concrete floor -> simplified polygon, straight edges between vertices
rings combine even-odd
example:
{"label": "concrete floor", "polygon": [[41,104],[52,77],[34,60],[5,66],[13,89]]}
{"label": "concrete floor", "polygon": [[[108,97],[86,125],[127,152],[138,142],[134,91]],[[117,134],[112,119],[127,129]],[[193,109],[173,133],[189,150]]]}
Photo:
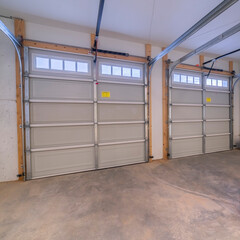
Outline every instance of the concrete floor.
{"label": "concrete floor", "polygon": [[49,240],[141,240],[221,240],[240,240],[240,150],[178,159],[165,162],[155,162],[151,164],[141,164],[117,168],[62,176],[22,182],[0,183],[0,239],[14,240],[18,239],[31,240],[38,239]]}

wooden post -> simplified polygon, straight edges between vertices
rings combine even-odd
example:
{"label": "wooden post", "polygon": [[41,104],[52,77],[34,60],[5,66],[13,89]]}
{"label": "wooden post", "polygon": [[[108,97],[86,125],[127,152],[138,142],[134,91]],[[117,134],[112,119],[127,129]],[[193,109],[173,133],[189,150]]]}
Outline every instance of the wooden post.
{"label": "wooden post", "polygon": [[[15,57],[16,71],[16,94],[17,114],[17,127],[18,147],[18,173],[19,175],[23,175],[23,160],[24,162],[23,155],[23,146],[22,129],[23,125],[22,120],[22,113],[21,109],[22,109],[21,89],[24,86],[21,86],[20,77],[20,67],[18,58],[17,53]],[[19,19],[15,19],[14,21],[15,35],[17,37],[22,36],[20,37],[25,38],[25,25],[24,20]],[[23,49],[21,49],[21,54],[22,64],[23,62]],[[18,180],[22,180],[25,178],[22,176],[18,178],[20,179]]]}
{"label": "wooden post", "polygon": [[[168,55],[165,55],[162,59],[162,99],[163,117],[163,159],[168,159],[168,150],[169,146],[168,141],[169,134],[168,133],[168,92],[167,79],[166,72],[167,68],[167,64],[166,62],[168,58]],[[164,50],[164,49],[165,48],[161,49]]]}
{"label": "wooden post", "polygon": [[232,72],[233,70],[233,61],[229,61],[229,72]]}
{"label": "wooden post", "polygon": [[203,55],[199,55],[199,66],[202,67],[204,62],[204,56]]}
{"label": "wooden post", "polygon": [[95,36],[95,34],[91,33],[91,48],[95,47],[94,46]]}
{"label": "wooden post", "polygon": [[[149,156],[152,156],[152,97],[151,92],[152,94],[151,87],[151,76],[149,80],[148,92],[148,96],[149,106],[148,110],[149,122]],[[145,54],[146,58],[151,57],[151,44],[145,44]],[[152,158],[148,158],[149,162],[152,162]],[[147,75],[149,71],[149,67],[148,70]]]}

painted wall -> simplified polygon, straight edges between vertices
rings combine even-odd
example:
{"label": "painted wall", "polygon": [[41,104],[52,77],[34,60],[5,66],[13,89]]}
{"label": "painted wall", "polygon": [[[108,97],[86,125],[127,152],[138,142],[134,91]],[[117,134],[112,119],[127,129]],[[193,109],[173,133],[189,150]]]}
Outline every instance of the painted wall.
{"label": "painted wall", "polygon": [[[1,120],[0,131],[1,136],[0,141],[0,181],[16,180],[17,172],[17,148],[16,107],[15,72],[15,54],[14,49],[11,44],[1,32],[0,37],[0,122]],[[90,33],[83,33],[67,29],[60,28],[28,22],[26,22],[26,38],[31,39],[50,42],[90,48]],[[156,63],[152,72],[152,115],[153,137],[152,141],[153,145],[153,153],[154,159],[162,159],[162,139],[163,135],[162,126],[162,63],[160,61]],[[142,43],[101,36],[99,40],[99,48],[107,49],[115,51],[127,52],[132,55],[145,56],[145,45]],[[234,125],[234,136],[235,142],[239,142],[240,120],[240,106],[239,101],[240,83],[235,95],[235,112],[234,116],[235,120]],[[170,60],[175,60],[186,54],[182,51],[172,51],[169,55]],[[219,61],[216,66],[228,70],[228,61]],[[162,49],[158,46],[152,46],[152,57],[156,56]],[[4,20],[4,21],[12,32],[14,32],[13,25],[13,20]],[[185,62],[189,64],[198,64],[198,55]],[[239,64],[235,63],[234,66],[239,72]]]}
{"label": "painted wall", "polygon": [[[15,51],[13,46],[4,34],[0,30],[0,181],[4,181],[17,180],[16,176],[18,172],[17,138],[16,101],[16,92],[15,61]],[[12,20],[1,19],[12,32],[14,32],[14,25]]]}

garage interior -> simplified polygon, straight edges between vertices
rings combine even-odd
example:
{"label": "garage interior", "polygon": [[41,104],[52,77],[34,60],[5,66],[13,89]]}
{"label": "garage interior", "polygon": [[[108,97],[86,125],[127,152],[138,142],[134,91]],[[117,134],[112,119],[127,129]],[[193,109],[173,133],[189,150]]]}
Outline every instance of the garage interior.
{"label": "garage interior", "polygon": [[92,240],[133,239],[200,240],[205,239],[240,240],[240,30],[240,2],[236,0],[191,1],[131,0],[58,1],[0,0],[0,131],[1,135],[0,154],[0,239],[81,239]]}

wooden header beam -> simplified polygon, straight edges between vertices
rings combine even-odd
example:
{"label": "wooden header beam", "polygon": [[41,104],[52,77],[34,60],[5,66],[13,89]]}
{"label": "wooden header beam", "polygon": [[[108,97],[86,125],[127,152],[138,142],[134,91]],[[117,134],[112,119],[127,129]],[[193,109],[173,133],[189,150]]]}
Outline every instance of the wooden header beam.
{"label": "wooden header beam", "polygon": [[[176,69],[180,69],[185,70],[194,71],[208,73],[209,71],[210,70],[204,69],[200,68],[202,67],[190,65],[184,64],[180,64],[178,65],[177,65]],[[213,74],[218,74],[228,76],[233,76],[233,74],[231,72],[227,71],[220,71],[222,72],[213,70],[210,72]]]}
{"label": "wooden header beam", "polygon": [[[30,47],[43,49],[60,51],[64,52],[80,54],[93,56],[91,52],[91,49],[71,46],[60,44],[49,43],[37,41],[29,40],[24,40],[23,43],[24,46]],[[138,62],[147,63],[147,59],[145,57],[131,56],[126,56],[116,55],[108,53],[102,53],[98,52],[98,56],[103,57],[121,60],[124,60]]]}

